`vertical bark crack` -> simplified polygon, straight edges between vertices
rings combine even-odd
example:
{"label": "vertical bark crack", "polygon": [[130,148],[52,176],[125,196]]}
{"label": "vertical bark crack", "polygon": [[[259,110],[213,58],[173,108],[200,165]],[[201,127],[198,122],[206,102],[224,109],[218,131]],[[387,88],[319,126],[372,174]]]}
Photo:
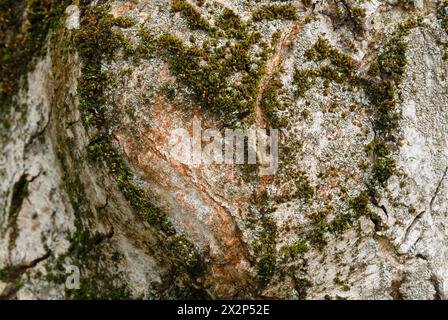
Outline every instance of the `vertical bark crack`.
{"label": "vertical bark crack", "polygon": [[429,206],[431,211],[432,211],[432,207],[435,200],[440,191],[442,184],[448,173],[448,168],[447,166],[437,186],[433,196],[431,199]]}

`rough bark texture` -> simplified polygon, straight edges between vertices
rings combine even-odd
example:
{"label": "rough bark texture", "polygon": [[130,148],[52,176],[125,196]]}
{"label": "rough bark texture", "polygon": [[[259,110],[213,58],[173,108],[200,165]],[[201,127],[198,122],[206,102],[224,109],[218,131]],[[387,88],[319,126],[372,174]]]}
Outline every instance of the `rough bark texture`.
{"label": "rough bark texture", "polygon": [[[0,297],[8,299],[121,298],[171,298],[382,299],[446,299],[448,295],[448,8],[447,0],[369,1],[257,1],[233,0],[33,1],[1,0],[2,51],[0,144]],[[213,165],[189,166],[175,161],[168,150],[170,131],[176,128],[191,128],[194,119],[200,119],[203,128],[249,127],[254,126],[280,128],[280,167],[274,176],[262,176],[255,165]],[[66,266],[77,265],[81,271],[80,290],[65,289]]]}

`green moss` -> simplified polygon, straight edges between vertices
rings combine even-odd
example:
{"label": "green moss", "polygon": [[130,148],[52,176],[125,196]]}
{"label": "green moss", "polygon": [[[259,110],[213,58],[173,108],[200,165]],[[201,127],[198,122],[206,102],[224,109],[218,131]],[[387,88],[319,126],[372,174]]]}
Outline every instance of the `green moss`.
{"label": "green moss", "polygon": [[341,279],[341,274],[338,272],[333,280],[334,284],[335,284],[341,287],[341,290],[345,292],[350,291],[351,288],[350,287],[347,282]]}
{"label": "green moss", "polygon": [[446,31],[448,34],[448,0],[440,0],[438,1],[437,10],[437,16],[440,21],[442,26]]}
{"label": "green moss", "polygon": [[277,227],[273,219],[266,214],[268,213],[262,213],[261,221],[262,231],[258,234],[258,239],[254,247],[257,256],[256,267],[257,272],[261,287],[265,287],[270,281],[275,272],[276,264],[276,247]]}
{"label": "green moss", "polygon": [[100,135],[92,139],[87,148],[87,156],[90,161],[105,161],[110,172],[116,179],[119,187],[123,194],[135,210],[147,221],[154,226],[168,235],[173,235],[176,233],[174,228],[168,221],[164,212],[152,204],[152,203],[146,195],[143,189],[136,185],[133,180],[133,176],[131,172],[127,167],[123,159],[114,148],[110,145],[110,137],[106,135]]}
{"label": "green moss", "polygon": [[367,192],[363,191],[357,196],[351,199],[349,203],[350,208],[355,212],[356,217],[367,216],[369,216],[373,214],[369,208],[369,206],[371,202],[370,198]]}
{"label": "green moss", "polygon": [[300,276],[302,277],[293,277],[294,283],[293,281],[294,287],[298,295],[298,299],[303,300],[307,299],[308,289],[313,286],[313,283],[304,276]]}
{"label": "green moss", "polygon": [[114,24],[117,26],[121,28],[129,28],[135,25],[136,23],[135,19],[129,17],[121,16],[116,18],[115,17]]}
{"label": "green moss", "polygon": [[442,57],[443,60],[446,61],[448,60],[448,49],[445,49]]}
{"label": "green moss", "polygon": [[273,47],[277,45],[279,43],[282,33],[280,29],[277,29],[273,34],[271,40],[271,46]]}
{"label": "green moss", "polygon": [[[83,71],[78,87],[80,106],[81,111],[86,124],[94,126],[100,133],[92,139],[87,148],[88,159],[92,162],[104,161],[111,172],[116,178],[122,192],[136,210],[151,223],[158,226],[162,230],[170,234],[174,233],[172,226],[167,222],[165,216],[160,209],[156,208],[145,195],[144,191],[132,181],[132,175],[122,158],[111,144],[109,135],[105,133],[107,124],[101,109],[105,102],[103,92],[108,83],[108,77],[101,69],[101,59],[111,59],[116,51],[123,45],[123,35],[112,32],[112,27],[116,25],[117,20],[105,12],[105,8],[88,8],[83,12],[82,21],[82,27],[76,34],[75,43],[84,62]],[[145,34],[140,33],[141,37],[145,39]]]}
{"label": "green moss", "polygon": [[305,57],[310,61],[320,62],[323,61],[328,60],[332,66],[336,67],[337,71],[348,79],[352,76],[354,71],[355,65],[352,59],[347,55],[343,53],[339,50],[331,46],[325,38],[319,37],[313,47],[305,51]]}
{"label": "green moss", "polygon": [[72,159],[68,160],[74,150],[67,150],[68,155],[60,153],[59,158],[64,159],[61,163],[65,188],[69,194],[74,215],[75,232],[67,236],[67,240],[71,243],[69,249],[65,254],[57,256],[51,254],[49,258],[46,262],[46,281],[62,285],[65,283],[67,276],[64,265],[68,263],[76,266],[80,268],[80,288],[72,290],[65,288],[65,296],[68,299],[127,299],[131,298],[130,294],[123,282],[121,273],[117,273],[111,274],[110,269],[103,265],[101,261],[105,259],[101,246],[108,239],[109,235],[92,234],[89,230],[88,221],[93,215],[85,201],[87,197],[85,193],[84,187],[77,174],[78,170]]}
{"label": "green moss", "polygon": [[406,69],[407,60],[406,55],[407,43],[405,38],[413,28],[423,25],[421,19],[411,19],[398,25],[388,39],[377,58],[370,67],[368,74],[370,78],[362,78],[355,74],[355,65],[351,58],[332,47],[324,38],[319,38],[315,44],[305,52],[305,58],[309,61],[313,61],[321,65],[315,68],[296,69],[294,76],[294,82],[297,88],[296,95],[303,96],[315,83],[317,78],[323,78],[325,87],[334,82],[364,89],[370,103],[374,126],[375,138],[366,148],[366,153],[372,162],[370,167],[363,166],[370,173],[365,190],[355,197],[347,201],[347,209],[332,215],[333,219],[328,221],[329,214],[325,212],[320,212],[311,217],[311,224],[309,230],[302,235],[297,248],[293,246],[286,248],[286,256],[290,258],[299,257],[305,244],[321,250],[327,243],[329,235],[339,235],[350,229],[361,216],[367,217],[377,224],[380,220],[376,213],[371,211],[369,206],[377,203],[378,192],[379,188],[384,188],[389,178],[396,173],[396,165],[392,155],[396,147],[400,115],[397,110],[396,91],[396,85],[400,83]]}
{"label": "green moss", "polygon": [[369,75],[381,79],[373,81],[358,78],[354,71],[354,64],[352,59],[329,45],[326,40],[319,38],[315,45],[305,52],[305,58],[317,62],[329,61],[330,65],[323,66],[316,69],[310,69],[296,70],[294,81],[297,87],[297,95],[302,97],[315,82],[317,77],[323,77],[325,87],[332,81],[339,83],[348,83],[352,86],[362,86],[371,102],[374,121],[375,138],[366,148],[366,152],[373,161],[369,189],[374,190],[378,187],[384,187],[389,178],[396,172],[396,166],[391,154],[397,140],[396,133],[400,116],[396,108],[397,103],[395,97],[396,85],[400,83],[406,69],[407,61],[406,54],[407,44],[404,37],[408,35],[412,29],[422,24],[421,19],[410,19],[398,25],[387,41],[378,57],[370,66]]}
{"label": "green moss", "polygon": [[0,5],[0,106],[2,114],[5,108],[11,101],[13,95],[18,92],[23,75],[32,69],[34,62],[33,57],[41,56],[44,52],[44,46],[49,30],[59,22],[59,17],[63,14],[65,7],[72,1],[66,0],[57,1],[45,0],[1,0]]}
{"label": "green moss", "polygon": [[321,250],[328,244],[328,240],[327,235],[328,227],[326,223],[322,223],[322,224],[317,225],[312,228],[307,232],[306,237],[307,242],[309,242],[311,246],[315,247],[319,250]]}
{"label": "green moss", "polygon": [[280,92],[283,88],[283,83],[279,80],[278,75],[274,75],[267,85],[264,92],[263,91],[263,96],[261,102],[262,107],[265,112],[266,116],[270,119],[271,125],[277,128],[281,126],[280,120],[276,113],[283,108],[282,104],[280,101]]}
{"label": "green moss", "polygon": [[379,64],[378,59],[375,59],[371,64],[369,68],[368,75],[374,77],[376,77],[380,75],[380,68]]}
{"label": "green moss", "polygon": [[355,5],[355,3],[346,1],[339,1],[336,0],[332,1],[328,1],[330,6],[329,17],[338,25],[342,25],[344,24],[351,29],[352,32],[357,33],[364,31],[364,27],[363,23],[366,16],[366,11],[363,7]]}
{"label": "green moss", "polygon": [[140,41],[135,52],[134,53],[134,57],[137,62],[140,59],[144,59],[148,60],[152,58],[157,49],[157,45],[155,36],[147,29],[145,24],[142,24],[142,25],[139,30],[138,35],[140,39]]}
{"label": "green moss", "polygon": [[301,172],[297,172],[297,175],[294,181],[295,186],[296,190],[293,197],[301,199],[306,203],[310,203],[315,194],[314,188],[310,185],[309,178]]}
{"label": "green moss", "polygon": [[287,257],[291,259],[297,258],[297,257],[302,255],[308,251],[309,249],[309,245],[307,241],[303,239],[296,241],[293,245],[285,247],[284,250]]}
{"label": "green moss", "polygon": [[385,47],[383,52],[379,55],[378,60],[378,64],[380,72],[383,76],[387,76],[392,79],[396,82],[399,83],[403,74],[404,74],[406,65],[407,65],[406,50],[407,46],[405,40],[401,37],[394,37],[387,43]]}
{"label": "green moss", "polygon": [[77,165],[79,161],[75,161],[71,158],[76,156],[71,153],[75,150],[66,149],[66,153],[60,153],[59,158],[64,160],[61,163],[64,176],[65,189],[69,194],[74,215],[75,232],[67,236],[70,246],[68,252],[57,257],[51,256],[46,265],[47,271],[46,280],[52,282],[63,285],[67,277],[64,266],[67,262],[80,268],[80,288],[71,290],[66,288],[65,293],[66,298],[71,299],[131,299],[130,293],[124,284],[123,275],[119,272],[111,274],[110,266],[107,267],[101,263],[106,258],[102,250],[102,245],[107,245],[107,241],[112,235],[93,233],[89,230],[89,220],[93,215],[85,200],[88,196],[85,192],[85,188],[78,175],[79,169]]}
{"label": "green moss", "polygon": [[123,23],[120,19],[116,19],[110,14],[106,13],[104,8],[99,7],[93,8],[85,8],[81,18],[81,23],[83,27],[76,31],[74,37],[74,43],[84,62],[82,70],[82,76],[79,82],[78,90],[80,98],[80,110],[84,123],[92,125],[103,130],[105,123],[104,114],[101,109],[104,104],[103,90],[109,85],[110,80],[108,75],[102,71],[101,62],[103,59],[110,60],[118,49],[125,45],[125,39],[123,33],[115,31],[111,28],[117,25]]}
{"label": "green moss", "polygon": [[374,188],[377,186],[384,187],[386,183],[391,176],[396,173],[396,165],[394,160],[392,157],[390,143],[386,143],[382,137],[378,137],[371,142],[366,148],[367,154],[374,160],[374,164],[372,170],[372,176],[370,185]]}
{"label": "green moss", "polygon": [[[363,191],[357,196],[348,201],[349,210],[338,212],[332,215],[331,212],[324,210],[315,214],[310,217],[310,224],[309,228],[305,233],[301,235],[300,239],[292,245],[284,248],[285,259],[294,259],[303,256],[309,249],[311,247],[321,250],[326,246],[330,235],[336,236],[342,234],[354,226],[352,225],[362,216],[369,218],[377,222],[379,219],[377,215],[370,210],[371,199],[367,191]],[[329,216],[334,216],[333,219],[329,220]]]}
{"label": "green moss", "polygon": [[0,269],[0,281],[5,282],[9,282],[11,277],[11,275],[13,271],[13,267],[9,265],[6,265],[6,266]]}
{"label": "green moss", "polygon": [[340,275],[341,276],[339,272],[338,272],[333,280],[333,283],[338,285],[342,285],[345,283],[340,279]]}
{"label": "green moss", "polygon": [[172,0],[172,7],[174,12],[180,12],[187,21],[188,26],[193,29],[198,29],[210,32],[212,29],[208,21],[203,18],[198,10],[191,4],[185,0]]}
{"label": "green moss", "polygon": [[293,182],[293,186],[289,190],[292,191],[285,195],[276,197],[276,203],[280,203],[293,200],[294,199],[298,199],[302,200],[306,204],[310,204],[315,194],[314,188],[310,184],[309,178],[303,171],[297,170],[292,172],[288,172],[287,178]]}
{"label": "green moss", "polygon": [[[105,103],[104,90],[114,80],[101,70],[102,61],[113,59],[116,53],[128,45],[122,33],[114,30],[114,26],[128,27],[131,22],[113,18],[107,11],[107,7],[91,7],[86,5],[81,7],[81,29],[76,32],[74,42],[83,63],[82,74],[78,84],[79,103],[85,126],[96,133],[86,148],[86,157],[92,165],[105,165],[116,181],[118,187],[131,206],[140,217],[148,222],[158,230],[158,236],[165,241],[165,258],[175,265],[176,271],[172,278],[192,277],[189,281],[193,284],[205,271],[206,266],[192,243],[184,236],[178,235],[175,229],[164,212],[153,204],[144,191],[134,180],[134,176],[122,157],[112,145],[109,130],[109,123],[105,117],[102,109]],[[103,235],[91,234],[84,222],[90,214],[83,208],[82,201],[85,197],[81,182],[76,179],[66,179],[69,185],[66,190],[77,190],[72,196],[72,206],[75,211],[75,220],[76,232],[70,236],[70,257],[78,265],[83,266],[82,273],[81,289],[66,292],[69,298],[96,299],[100,298],[115,299],[127,298],[129,294],[124,286],[113,280],[106,274],[102,274],[103,266],[97,262],[102,252],[96,247],[105,239]],[[139,31],[139,36],[142,41],[142,46],[132,51],[141,58],[150,58],[152,51],[156,44],[154,37],[143,26]],[[196,294],[200,289],[190,290]],[[65,159],[61,164],[67,164],[65,157],[60,157]],[[173,291],[178,285],[172,284]]]}
{"label": "green moss", "polygon": [[254,263],[256,268],[257,274],[256,280],[258,285],[258,291],[262,291],[270,282],[275,273],[277,261],[276,247],[277,235],[277,226],[271,216],[273,209],[271,205],[269,196],[267,192],[263,190],[263,192],[253,196],[251,204],[253,205],[245,221],[247,228],[253,231],[256,239],[250,244],[251,248],[254,253]]}
{"label": "green moss", "polygon": [[[68,239],[71,245],[69,249],[69,256],[72,264],[81,268],[80,288],[72,290],[66,288],[65,291],[66,298],[77,300],[89,300],[93,299],[112,300],[131,299],[130,293],[125,285],[118,283],[122,275],[119,273],[112,275],[106,272],[100,262],[102,255],[98,246],[102,241],[99,235],[92,235],[84,224],[82,218],[81,205],[77,202],[72,200],[72,204],[75,214],[75,223],[76,231]],[[54,273],[58,268],[54,266],[53,272],[48,274],[53,278],[47,278],[48,281],[60,282],[64,282],[66,275],[62,273],[58,274]],[[60,264],[65,257],[59,257],[55,264]],[[82,188],[81,184],[78,180],[77,185]],[[62,265],[58,270],[62,271]],[[76,192],[80,193],[83,191],[79,190]]]}
{"label": "green moss", "polygon": [[296,87],[296,92],[297,96],[302,97],[304,97],[307,91],[315,84],[317,77],[317,73],[315,70],[308,68],[304,69],[298,69],[294,72],[293,81]]}
{"label": "green moss", "polygon": [[344,284],[344,286],[343,284],[341,290],[345,292],[347,292],[351,290],[351,288],[348,284]]}
{"label": "green moss", "polygon": [[254,21],[269,20],[269,21],[281,19],[290,20],[295,20],[298,18],[296,10],[293,5],[264,5],[255,11],[252,16]]}
{"label": "green moss", "polygon": [[371,177],[369,184],[372,191],[379,187],[384,187],[389,178],[396,172],[396,165],[392,155],[397,140],[396,131],[398,131],[400,115],[397,109],[397,102],[395,97],[396,85],[401,83],[402,79],[406,70],[407,60],[406,56],[407,44],[405,38],[413,28],[423,25],[421,19],[410,19],[405,22],[398,25],[384,46],[382,51],[371,65],[369,74],[383,80],[372,83],[368,81],[364,83],[366,93],[373,107],[375,139],[366,147],[366,152],[373,161],[373,165]]}
{"label": "green moss", "polygon": [[352,7],[349,8],[349,15],[353,22],[354,21],[357,25],[361,24],[363,20],[366,16],[366,11],[364,8],[352,6]]}
{"label": "green moss", "polygon": [[305,51],[305,58],[309,61],[313,61],[317,63],[328,62],[328,64],[315,68],[296,69],[294,75],[293,82],[296,86],[296,95],[302,98],[310,88],[316,83],[316,79],[320,78],[324,79],[324,86],[328,87],[331,82],[335,82],[341,84],[346,83],[354,86],[358,80],[355,74],[355,65],[352,59],[347,55],[330,45],[326,39],[319,37],[315,44],[309,49]]}
{"label": "green moss", "polygon": [[[66,288],[65,293],[66,298],[77,300],[90,300],[94,299],[109,300],[123,300],[132,298],[127,288],[121,281],[122,277],[122,273],[111,274],[105,271],[105,267],[101,263],[103,255],[98,246],[105,239],[97,235],[92,235],[84,224],[82,218],[81,205],[75,201],[71,201],[75,212],[75,223],[76,231],[68,239],[71,245],[68,254],[63,256],[58,257],[47,276],[47,280],[58,283],[65,283],[66,275],[62,265],[62,261],[69,257],[71,264],[79,266],[81,275],[80,284],[80,288],[71,290]],[[80,189],[76,192],[83,192]],[[82,185],[78,182],[80,187]]]}
{"label": "green moss", "polygon": [[[75,290],[66,290],[66,298],[77,300],[128,300],[132,298],[128,290],[125,285],[113,285],[111,282],[113,278],[106,277],[101,273],[92,273],[95,275],[88,275],[83,278],[80,284],[80,288]],[[99,283],[108,284],[107,286],[100,286]]]}
{"label": "green moss", "polygon": [[305,8],[309,8],[311,7],[313,3],[312,4],[312,0],[301,0],[302,3]]}
{"label": "green moss", "polygon": [[240,17],[231,10],[227,8],[224,8],[223,12],[216,21],[215,24],[220,28],[225,31],[226,36],[230,38],[236,38],[240,39],[247,38],[247,28],[246,24],[242,21]]}
{"label": "green moss", "polygon": [[111,14],[107,13],[103,7],[95,7],[93,8],[84,8],[85,11],[81,18],[81,23],[83,27],[76,31],[75,38],[75,44],[78,50],[84,59],[89,59],[92,63],[98,63],[103,59],[111,59],[116,51],[123,46],[124,36],[122,33],[113,30],[113,26],[119,26],[123,24],[123,18],[114,18]]}
{"label": "green moss", "polygon": [[407,64],[406,49],[407,51],[407,43],[404,38],[409,35],[410,31],[415,28],[423,25],[421,17],[414,19],[409,19],[397,26],[387,42],[383,47],[382,53],[378,56],[377,60],[380,70],[381,75],[384,79],[386,76],[389,80],[393,80],[397,84],[401,84],[401,79],[405,72],[405,68]]}
{"label": "green moss", "polygon": [[[163,35],[157,38],[158,47],[164,53],[164,57],[170,62],[171,68],[178,78],[192,89],[197,100],[204,108],[216,113],[227,116],[229,122],[248,116],[254,111],[256,96],[258,92],[258,86],[263,69],[266,55],[257,60],[250,52],[251,47],[258,42],[260,35],[256,33],[251,33],[244,36],[241,40],[221,46],[205,41],[202,47],[195,45],[187,46],[180,40],[168,34]],[[239,75],[240,79],[237,84],[232,79],[235,75]]]}
{"label": "green moss", "polygon": [[330,223],[328,227],[328,231],[332,234],[334,235],[338,235],[343,234],[343,233],[351,228],[354,220],[354,217],[348,212],[341,212],[336,215],[336,216]]}

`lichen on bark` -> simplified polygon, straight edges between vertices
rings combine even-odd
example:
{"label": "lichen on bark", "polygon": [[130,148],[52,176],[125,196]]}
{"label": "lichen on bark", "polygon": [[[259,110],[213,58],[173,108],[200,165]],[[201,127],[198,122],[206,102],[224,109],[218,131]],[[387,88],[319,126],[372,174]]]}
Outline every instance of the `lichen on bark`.
{"label": "lichen on bark", "polygon": [[[1,49],[0,96],[2,115],[0,122],[0,293],[3,298],[141,299],[216,298],[345,299],[444,298],[446,239],[443,231],[446,209],[446,60],[446,0],[431,5],[417,0],[404,3],[359,1],[285,2],[232,0],[218,1],[168,0],[140,1],[5,1],[0,1],[0,41]],[[276,176],[260,176],[260,165],[187,165],[172,158],[168,148],[170,132],[177,127],[189,129],[198,118],[204,127],[221,130],[273,127],[280,130],[280,161]],[[65,288],[66,266],[79,266],[82,281],[79,290]]]}

